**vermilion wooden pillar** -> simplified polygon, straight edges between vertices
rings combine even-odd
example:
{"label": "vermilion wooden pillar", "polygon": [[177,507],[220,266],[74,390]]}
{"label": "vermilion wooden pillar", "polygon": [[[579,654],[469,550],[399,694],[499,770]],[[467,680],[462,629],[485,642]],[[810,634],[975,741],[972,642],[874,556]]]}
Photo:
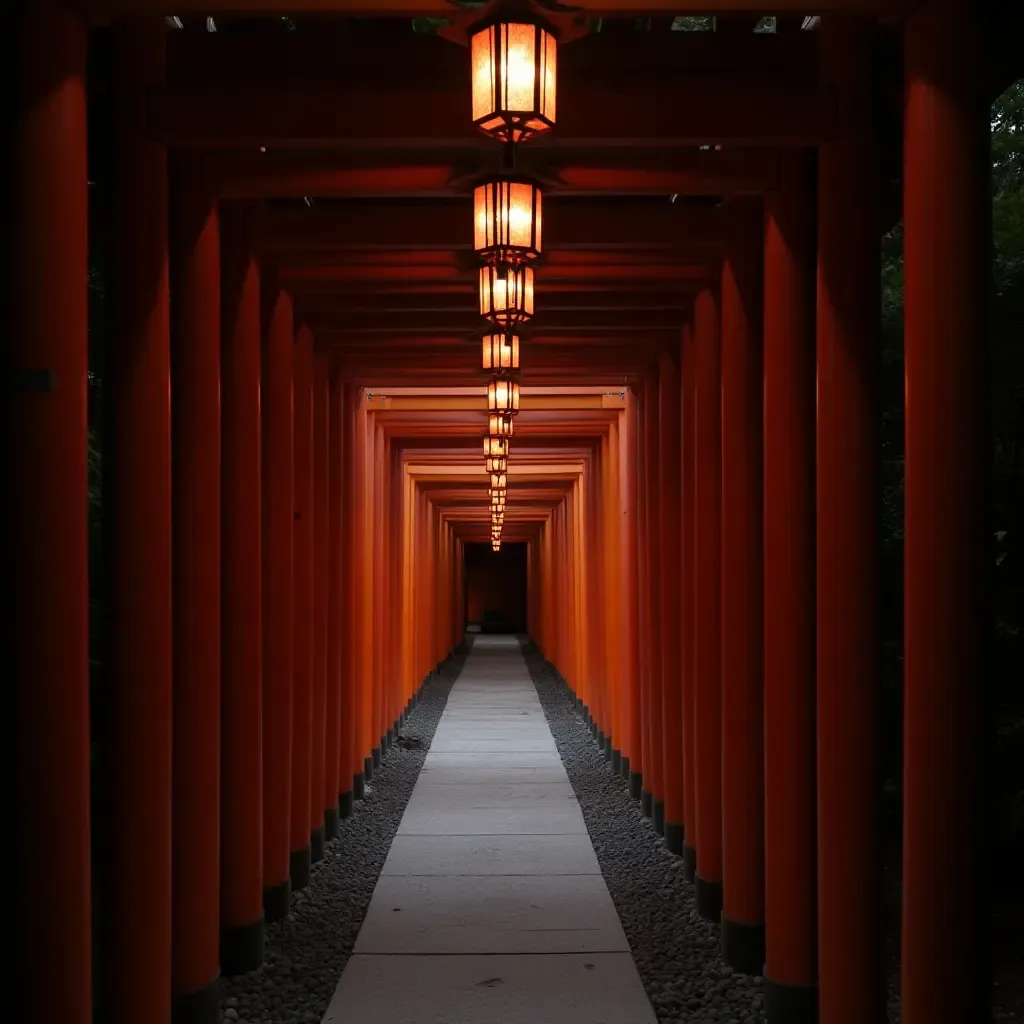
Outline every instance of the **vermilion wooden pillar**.
{"label": "vermilion wooden pillar", "polygon": [[722,348],[722,614],[721,637],[722,693],[722,808],[723,882],[722,953],[727,964],[744,973],[760,975],[764,962],[763,628],[762,467],[763,452],[762,287],[763,215],[759,201],[737,202],[732,215],[722,275],[721,320]]}
{"label": "vermilion wooden pillar", "polygon": [[[334,822],[336,796],[333,792],[329,805],[325,803],[324,797],[327,715],[327,680],[328,662],[327,639],[330,552],[328,459],[329,455],[329,354],[323,351],[315,351],[313,371],[313,543],[312,547],[313,621],[313,660],[311,718],[311,782],[310,805],[311,833],[311,862],[322,860],[328,817]],[[332,824],[332,835],[336,833],[336,824]]]}
{"label": "vermilion wooden pillar", "polygon": [[681,446],[680,373],[677,361],[666,351],[659,358],[659,397],[658,406],[659,454],[658,495],[659,525],[659,603],[662,700],[660,709],[665,801],[664,838],[669,851],[682,854],[684,825],[682,635],[685,624],[682,619],[680,595],[682,577]]}
{"label": "vermilion wooden pillar", "polygon": [[[346,390],[346,413],[344,483],[345,592],[345,670],[347,678],[343,693],[342,715],[345,741],[349,747],[349,763],[345,766],[342,785],[348,782],[353,801],[364,796],[365,779],[363,775],[360,724],[361,708],[362,622],[361,559],[358,547],[360,541],[359,524],[362,519],[362,483],[359,476],[362,467],[361,446],[363,442],[360,402],[361,389],[352,383]],[[351,814],[351,801],[343,800],[341,808],[344,817]]]}
{"label": "vermilion wooden pillar", "polygon": [[221,729],[221,532],[220,229],[216,200],[205,191],[197,159],[183,155],[175,165],[173,219],[175,312],[172,350],[173,622],[173,661],[172,980],[175,1021],[217,1022],[219,1009]]}
{"label": "vermilion wooden pillar", "polygon": [[311,859],[311,834],[310,826],[313,659],[313,555],[315,520],[313,501],[313,386],[314,344],[312,332],[304,325],[298,325],[295,336],[293,402],[294,426],[294,547],[292,585],[294,593],[293,610],[292,767],[290,847],[290,877],[293,891],[304,888],[309,883]]}
{"label": "vermilion wooden pillar", "polygon": [[225,217],[221,299],[222,425],[221,490],[221,712],[222,716],[220,901],[221,915],[221,969],[228,975],[254,970],[263,960],[263,722],[262,705],[263,657],[261,543],[261,345],[260,271],[253,255],[244,245],[238,223]]}
{"label": "vermilion wooden pillar", "polygon": [[618,600],[618,614],[622,630],[620,669],[622,736],[622,777],[631,781],[634,762],[639,770],[638,677],[636,575],[636,520],[635,397],[630,387],[625,390],[626,407],[620,419],[619,442],[619,503],[622,514],[618,523],[622,570],[621,583],[617,588]]}
{"label": "vermilion wooden pillar", "polygon": [[[46,1001],[46,1014],[69,1024],[87,1024],[92,1018],[90,831],[90,770],[87,523],[87,198],[85,72],[88,29],[75,13],[50,1],[22,6],[17,20],[18,85],[14,156],[12,299],[14,319],[5,348],[16,390],[3,403],[7,442],[10,533],[6,538],[10,677],[15,704],[17,859],[16,975],[20,985]],[[51,837],[57,807],[61,834]]]}
{"label": "vermilion wooden pillar", "polygon": [[325,771],[323,797],[325,809],[325,824],[328,837],[338,832],[338,820],[345,812],[345,793],[351,794],[351,781],[348,777],[349,755],[346,690],[348,678],[345,668],[345,544],[344,460],[348,458],[346,431],[345,385],[337,366],[329,369],[328,394],[328,458],[328,506],[329,528],[328,564],[327,681]]}
{"label": "vermilion wooden pillar", "polygon": [[634,468],[631,489],[632,516],[633,528],[631,541],[635,601],[633,614],[634,642],[636,654],[636,675],[634,687],[634,721],[633,726],[634,746],[631,755],[629,786],[630,796],[643,802],[643,781],[646,747],[646,734],[645,717],[648,712],[646,681],[648,671],[644,595],[646,587],[646,524],[644,480],[646,455],[643,440],[643,430],[645,421],[643,393],[633,394],[632,415],[631,454]]}
{"label": "vermilion wooden pillar", "polygon": [[984,20],[967,0],[933,0],[908,17],[905,29],[904,195],[906,436],[905,555],[902,1020],[907,1024],[931,1024],[988,1019],[991,994],[987,937],[985,775],[983,771],[988,609],[986,605],[988,432],[985,417],[990,219],[989,103],[984,48]]}
{"label": "vermilion wooden pillar", "polygon": [[695,527],[696,453],[695,342],[692,323],[684,325],[682,337],[681,454],[682,458],[681,490],[682,536],[682,594],[683,720],[684,736],[683,751],[685,828],[683,854],[683,869],[685,877],[691,882],[695,881],[697,856],[696,771],[696,708],[695,704],[697,607],[696,590],[696,531]]}
{"label": "vermilion wooden pillar", "polygon": [[115,1024],[135,1019],[143,1005],[156,1024],[169,1020],[171,987],[172,624],[170,382],[167,156],[165,148],[154,141],[146,126],[146,96],[164,80],[165,43],[162,19],[146,19],[115,26],[115,129],[110,340],[104,384],[104,507],[110,592],[106,611],[109,642],[109,679],[113,703],[113,843],[111,848],[109,907],[112,935],[108,964],[111,1002],[103,1017]]}
{"label": "vermilion wooden pillar", "polygon": [[644,757],[644,784],[650,795],[645,813],[649,813],[656,830],[661,834],[664,829],[664,792],[661,732],[662,703],[660,629],[658,610],[660,599],[660,563],[661,551],[659,497],[659,468],[660,450],[658,434],[658,380],[656,371],[650,371],[645,381],[644,412],[646,554],[646,580],[644,613],[647,626],[648,663],[646,729],[648,741]]}
{"label": "vermilion wooden pillar", "polygon": [[694,309],[695,492],[694,497],[695,561],[695,665],[694,692],[695,744],[695,807],[697,856],[695,887],[697,912],[706,919],[718,921],[722,909],[721,718],[721,530],[722,488],[721,352],[719,296],[708,287],[698,294]]}
{"label": "vermilion wooden pillar", "polygon": [[766,928],[765,1011],[770,1024],[812,1021],[817,1013],[816,968],[815,577],[815,510],[814,249],[812,227],[812,180],[804,156],[795,153],[781,163],[779,187],[766,198],[764,289],[764,628],[765,808],[765,894]]}
{"label": "vermilion wooden pillar", "polygon": [[822,66],[839,98],[840,121],[837,137],[818,150],[817,422],[817,754],[819,1019],[826,1024],[852,1024],[885,1019],[882,919],[879,756],[880,656],[877,622],[879,537],[877,386],[880,361],[880,250],[878,242],[878,163],[873,129],[873,20],[838,16],[823,17],[821,32]]}
{"label": "vermilion wooden pillar", "polygon": [[291,890],[290,865],[292,754],[292,701],[294,632],[293,617],[294,505],[293,386],[294,364],[294,313],[290,295],[264,279],[261,416],[262,564],[263,676],[263,817],[264,911],[267,924],[280,919],[288,913]]}
{"label": "vermilion wooden pillar", "polygon": [[370,744],[372,764],[368,778],[381,763],[381,738],[383,733],[384,707],[384,680],[385,648],[383,632],[385,595],[386,591],[384,486],[386,457],[386,447],[382,428],[375,415],[372,420],[371,443],[371,460],[369,464],[370,513],[368,523],[372,547],[371,568],[372,599],[369,606],[371,610],[372,662],[371,682],[372,692],[372,715],[368,739]]}

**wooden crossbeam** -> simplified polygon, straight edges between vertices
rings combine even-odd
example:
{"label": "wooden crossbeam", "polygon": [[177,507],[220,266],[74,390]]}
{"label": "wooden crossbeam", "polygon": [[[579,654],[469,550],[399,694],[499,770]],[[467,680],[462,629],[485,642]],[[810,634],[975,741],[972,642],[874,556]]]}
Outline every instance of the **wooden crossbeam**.
{"label": "wooden crossbeam", "polygon": [[[225,198],[254,199],[281,197],[424,198],[468,194],[477,178],[498,169],[499,159],[494,152],[470,149],[442,155],[430,150],[353,151],[346,149],[319,150],[215,151],[204,156],[204,176],[210,191]],[[663,149],[623,152],[613,149],[527,149],[516,159],[519,170],[543,181],[546,197],[565,195],[738,195],[763,193],[777,183],[777,154],[768,149]]]}
{"label": "wooden crossbeam", "polygon": [[[449,312],[427,313],[401,311],[364,313],[338,312],[313,308],[303,305],[300,310],[302,318],[316,333],[402,335],[422,333],[432,335],[449,333],[482,334],[488,327],[477,312]],[[594,334],[605,332],[668,330],[681,327],[686,315],[682,310],[652,310],[554,311],[541,309],[531,324],[534,330],[548,334],[567,332],[586,332]]]}
{"label": "wooden crossbeam", "polygon": [[[439,249],[472,251],[473,213],[470,200],[442,200],[406,205],[372,202],[347,202],[340,206],[263,207],[252,210],[248,219],[249,234],[256,248],[270,251],[293,250],[330,250]],[[659,201],[645,200],[604,204],[596,200],[556,199],[543,204],[543,238],[545,251],[559,249],[636,249],[717,246],[723,241],[725,225],[721,211],[715,207],[693,207],[670,202],[668,195]]]}
{"label": "wooden crossbeam", "polygon": [[[211,149],[295,147],[381,147],[484,148],[488,143],[471,127],[469,89],[426,78],[406,83],[391,82],[376,91],[367,81],[290,80],[284,85],[264,80],[241,82],[234,80],[173,85],[150,97],[149,128],[170,146]],[[746,81],[733,75],[687,75],[676,72],[660,76],[637,75],[618,83],[603,79],[584,87],[561,90],[556,141],[559,146],[646,147],[712,145],[815,145],[831,133],[835,117],[835,96],[815,85],[770,79]],[[533,145],[541,149],[547,140],[540,137]]]}
{"label": "wooden crossbeam", "polygon": [[[457,293],[414,293],[384,294],[362,291],[342,292],[297,293],[299,310],[308,314],[327,313],[346,316],[380,314],[466,314],[478,312],[476,290],[468,287]],[[690,310],[694,289],[680,288],[672,290],[620,291],[605,288],[586,291],[569,291],[546,288],[537,292],[544,298],[539,306],[543,314],[584,310],[594,312]]]}

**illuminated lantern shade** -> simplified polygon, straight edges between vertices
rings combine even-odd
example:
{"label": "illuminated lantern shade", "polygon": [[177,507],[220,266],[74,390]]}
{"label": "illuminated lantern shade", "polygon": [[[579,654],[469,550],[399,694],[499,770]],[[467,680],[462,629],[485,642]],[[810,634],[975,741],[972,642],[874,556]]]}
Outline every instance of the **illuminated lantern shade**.
{"label": "illuminated lantern shade", "polygon": [[507,373],[517,371],[520,367],[519,358],[519,336],[510,334],[494,333],[483,336],[482,342],[482,370]]}
{"label": "illuminated lantern shade", "polygon": [[503,472],[492,472],[490,475],[490,490],[493,491],[507,492],[507,475]]}
{"label": "illuminated lantern shade", "polygon": [[557,43],[553,35],[540,25],[524,23],[496,23],[481,28],[472,35],[470,44],[472,71],[472,116],[474,125],[488,136],[507,143],[521,142],[537,134],[552,130],[556,117]]}
{"label": "illuminated lantern shade", "polygon": [[509,441],[507,437],[499,436],[489,436],[484,438],[483,445],[483,451],[485,458],[507,458],[509,454]]}
{"label": "illuminated lantern shade", "polygon": [[487,386],[488,413],[502,415],[510,417],[518,414],[520,402],[520,388],[518,382],[502,378],[491,379]]}
{"label": "illuminated lantern shade", "polygon": [[480,315],[501,327],[508,327],[527,322],[534,315],[534,273],[532,267],[521,265],[500,264],[495,266],[487,265],[479,267],[479,284]]}
{"label": "illuminated lantern shade", "polygon": [[500,540],[492,541],[492,551],[496,552],[500,551],[501,545]]}
{"label": "illuminated lantern shade", "polygon": [[542,193],[538,187],[527,181],[499,178],[476,187],[474,191],[474,249],[477,257],[486,262],[516,264],[535,259],[540,254],[542,246]]}
{"label": "illuminated lantern shade", "polygon": [[495,510],[504,511],[506,495],[504,492],[492,492],[490,495],[490,505],[492,512]]}
{"label": "illuminated lantern shade", "polygon": [[490,414],[488,418],[488,433],[492,438],[499,437],[507,438],[512,436],[514,419],[510,416],[495,414]]}
{"label": "illuminated lantern shade", "polygon": [[506,456],[487,456],[485,459],[485,468],[488,473],[492,474],[505,474],[507,471],[508,460]]}

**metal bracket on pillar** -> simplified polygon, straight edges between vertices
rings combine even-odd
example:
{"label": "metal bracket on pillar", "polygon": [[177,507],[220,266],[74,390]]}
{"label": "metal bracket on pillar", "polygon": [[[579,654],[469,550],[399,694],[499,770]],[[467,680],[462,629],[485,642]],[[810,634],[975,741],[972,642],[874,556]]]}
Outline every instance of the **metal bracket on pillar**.
{"label": "metal bracket on pillar", "polygon": [[39,393],[56,391],[58,386],[57,375],[53,370],[9,370],[5,375],[5,391],[17,394]]}

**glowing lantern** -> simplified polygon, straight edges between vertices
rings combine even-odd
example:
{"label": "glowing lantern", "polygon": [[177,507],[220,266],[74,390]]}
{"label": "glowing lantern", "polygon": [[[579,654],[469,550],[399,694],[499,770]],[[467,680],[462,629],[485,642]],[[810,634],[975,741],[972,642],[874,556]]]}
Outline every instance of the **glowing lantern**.
{"label": "glowing lantern", "polygon": [[514,334],[494,333],[483,336],[482,342],[482,370],[506,373],[519,370],[519,336]]}
{"label": "glowing lantern", "polygon": [[538,187],[526,181],[499,178],[478,186],[474,189],[474,249],[478,257],[485,262],[517,264],[535,259],[540,254],[542,246],[542,193]]}
{"label": "glowing lantern", "polygon": [[500,473],[503,474],[507,473],[508,459],[506,456],[487,456],[485,459],[485,470],[490,474]]}
{"label": "glowing lantern", "polygon": [[507,491],[507,474],[503,472],[492,472],[490,475],[490,488],[492,492],[497,491],[503,492]]}
{"label": "glowing lantern", "polygon": [[513,434],[514,417],[501,414],[490,414],[488,417],[488,433],[491,438],[510,438]]}
{"label": "glowing lantern", "polygon": [[507,437],[497,436],[489,436],[484,438],[483,445],[483,451],[485,458],[495,457],[496,458],[507,458],[509,454],[509,441]]}
{"label": "glowing lantern", "polygon": [[492,549],[495,553],[500,551],[501,545],[500,540],[493,540],[492,543]]}
{"label": "glowing lantern", "polygon": [[480,315],[501,327],[508,327],[525,322],[532,318],[534,311],[534,273],[531,267],[523,265],[498,264],[481,266],[479,273],[479,289]]}
{"label": "glowing lantern", "polygon": [[493,138],[508,143],[520,142],[552,128],[556,117],[557,42],[551,33],[538,24],[520,23],[497,23],[481,28],[472,35],[470,44],[472,71],[472,115],[474,126]]}
{"label": "glowing lantern", "polygon": [[520,390],[518,382],[501,378],[491,379],[487,386],[488,413],[509,416],[513,416],[518,413],[520,401]]}

